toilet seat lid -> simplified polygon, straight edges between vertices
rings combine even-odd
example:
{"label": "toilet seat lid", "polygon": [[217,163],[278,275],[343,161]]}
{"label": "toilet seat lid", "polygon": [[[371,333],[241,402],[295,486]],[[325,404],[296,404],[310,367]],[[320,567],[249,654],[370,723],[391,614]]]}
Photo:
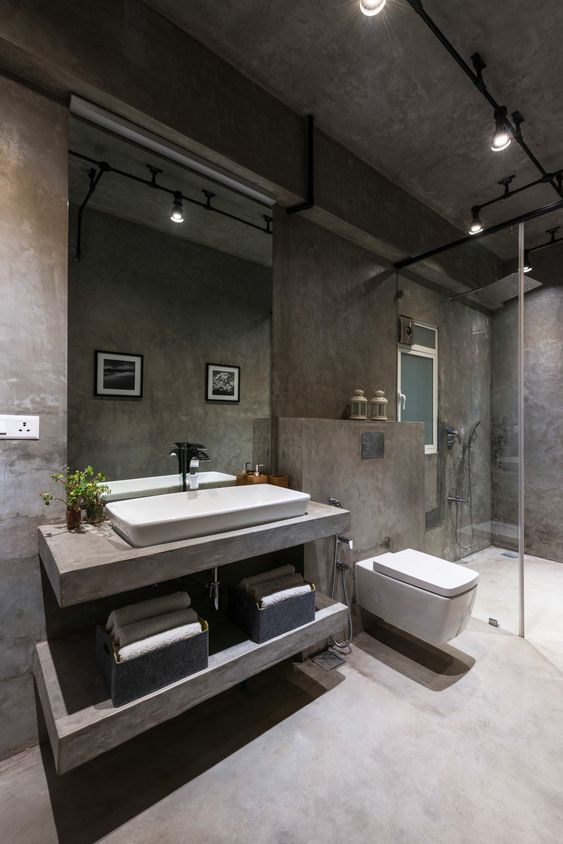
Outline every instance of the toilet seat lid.
{"label": "toilet seat lid", "polygon": [[373,570],[395,579],[418,587],[430,592],[447,597],[453,597],[469,590],[477,584],[479,577],[479,573],[462,565],[450,562],[412,549],[408,549],[395,553],[387,553],[373,558]]}

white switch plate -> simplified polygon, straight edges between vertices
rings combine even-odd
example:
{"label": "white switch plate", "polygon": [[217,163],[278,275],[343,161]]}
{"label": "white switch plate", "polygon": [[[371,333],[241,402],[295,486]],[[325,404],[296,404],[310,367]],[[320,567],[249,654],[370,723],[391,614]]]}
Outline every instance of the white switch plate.
{"label": "white switch plate", "polygon": [[7,415],[0,415],[0,440],[39,440],[39,416]]}

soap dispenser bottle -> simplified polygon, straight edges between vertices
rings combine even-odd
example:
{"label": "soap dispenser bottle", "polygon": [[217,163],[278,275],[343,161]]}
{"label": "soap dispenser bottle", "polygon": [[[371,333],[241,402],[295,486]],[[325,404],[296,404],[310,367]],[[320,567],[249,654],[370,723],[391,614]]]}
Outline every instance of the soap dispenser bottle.
{"label": "soap dispenser bottle", "polygon": [[264,484],[268,483],[268,479],[267,475],[261,473],[261,469],[263,468],[263,464],[256,464],[255,469],[253,473],[248,475],[247,483],[252,484]]}

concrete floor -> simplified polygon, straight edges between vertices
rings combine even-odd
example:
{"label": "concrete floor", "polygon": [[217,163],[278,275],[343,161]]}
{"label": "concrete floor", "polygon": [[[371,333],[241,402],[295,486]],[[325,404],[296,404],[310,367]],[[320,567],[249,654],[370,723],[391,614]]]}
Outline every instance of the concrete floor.
{"label": "concrete floor", "polygon": [[11,758],[0,766],[1,839],[12,844],[89,844],[100,841],[116,844],[220,844],[293,844],[367,842],[378,844],[456,844],[493,841],[497,844],[536,844],[561,841],[563,822],[563,674],[535,645],[475,619],[453,645],[436,649],[381,627],[376,634],[360,633],[344,668],[326,673],[312,664],[283,664],[62,777],[56,776],[47,744]]}
{"label": "concrete floor", "polygon": [[[525,555],[525,637],[549,660],[563,672],[563,564],[530,555]],[[463,563],[480,572],[479,588],[473,613],[474,617],[487,621],[491,617],[497,619],[502,629],[515,634],[518,630],[518,560],[515,552],[495,547],[490,547],[463,559]]]}

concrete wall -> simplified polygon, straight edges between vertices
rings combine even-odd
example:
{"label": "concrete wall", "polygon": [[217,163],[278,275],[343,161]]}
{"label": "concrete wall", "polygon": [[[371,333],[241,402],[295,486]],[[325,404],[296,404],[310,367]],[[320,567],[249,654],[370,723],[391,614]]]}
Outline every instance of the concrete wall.
{"label": "concrete wall", "polygon": [[[551,287],[534,291],[525,297],[525,549],[527,553],[563,562],[563,419],[561,413],[561,397],[563,390],[563,287]],[[493,325],[493,516],[495,523],[517,526],[518,522],[517,365],[517,302],[510,302],[495,315]],[[507,543],[499,527],[498,541]]]}
{"label": "concrete wall", "polygon": [[[302,219],[288,216],[281,210],[276,213],[273,259],[274,299],[272,359],[273,363],[272,412],[274,416],[311,416],[319,418],[341,418],[355,389],[364,389],[369,398],[381,386],[391,398],[395,395],[396,369],[394,302],[395,277],[373,254],[325,229]],[[391,402],[392,419],[396,412]]]}
{"label": "concrete wall", "polygon": [[49,519],[38,493],[49,486],[49,473],[62,467],[66,458],[66,346],[67,114],[64,108],[0,77],[0,293],[0,412],[40,415],[40,441],[24,442],[0,442],[0,759],[11,754],[36,740],[35,704],[30,669],[34,642],[44,637],[45,631],[35,526]]}
{"label": "concrete wall", "polygon": [[[423,548],[425,527],[422,493],[424,482],[423,424],[419,423],[369,423],[309,418],[281,418],[277,420],[277,470],[289,474],[291,487],[309,492],[314,500],[326,503],[332,497],[339,499],[343,507],[351,511],[351,528],[349,533],[354,542],[353,552],[343,552],[350,563],[390,549],[396,551],[409,547]],[[334,539],[327,539],[305,546],[305,575],[325,594],[330,593],[333,561]],[[381,433],[384,439],[383,456],[372,459],[361,459],[361,435],[367,432]],[[354,594],[354,570],[352,565],[347,575],[348,595]]]}
{"label": "concrete wall", "polygon": [[[396,419],[397,352],[396,321],[399,312],[439,328],[439,454],[425,456],[425,483],[418,490],[422,512],[426,512],[427,533],[422,547],[429,552],[452,560],[469,553],[456,543],[456,509],[446,498],[455,494],[463,446],[446,449],[445,427],[448,423],[459,429],[465,442],[473,422],[481,421],[472,451],[473,523],[480,526],[470,539],[468,506],[460,506],[458,539],[475,550],[490,543],[490,317],[459,302],[449,302],[447,295],[402,277],[398,281],[401,297],[398,301],[396,276],[383,268],[373,254],[312,223],[278,214],[275,221],[274,259],[273,372],[272,396],[273,414],[340,419],[356,386],[365,390],[369,397],[380,386],[388,393],[390,419]],[[467,473],[458,486],[463,497],[468,495]]]}
{"label": "concrete wall", "polygon": [[[272,295],[272,273],[270,269],[91,209],[84,216],[84,252],[81,261],[69,263],[69,462],[71,466],[94,464],[112,479],[174,473],[178,465],[168,455],[171,444],[180,439],[204,443],[212,460],[202,468],[236,473],[253,455],[253,421],[270,413],[270,338]],[[93,396],[94,353],[96,349],[144,354],[144,384],[142,400]],[[241,404],[215,404],[204,401],[206,362],[232,364],[241,366]]]}

